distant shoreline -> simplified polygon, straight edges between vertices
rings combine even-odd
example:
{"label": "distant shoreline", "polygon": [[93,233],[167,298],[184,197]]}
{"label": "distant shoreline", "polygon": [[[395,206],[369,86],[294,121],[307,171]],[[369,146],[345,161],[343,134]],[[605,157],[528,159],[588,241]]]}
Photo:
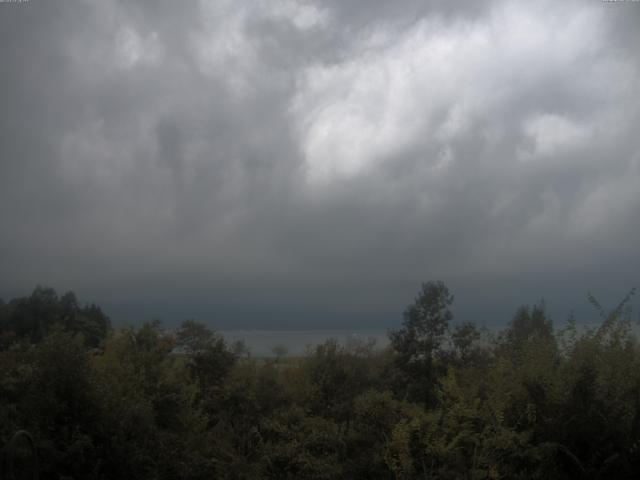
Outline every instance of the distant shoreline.
{"label": "distant shoreline", "polygon": [[239,329],[235,330],[218,330],[228,343],[239,341],[244,341],[252,356],[273,356],[273,347],[283,347],[287,355],[297,356],[304,354],[307,346],[320,344],[331,338],[335,339],[342,344],[351,339],[357,339],[365,341],[372,339],[376,340],[375,348],[385,348],[388,343],[387,333],[389,329],[326,329],[304,330],[275,330],[253,329]]}
{"label": "distant shoreline", "polygon": [[[280,330],[262,329],[235,329],[217,330],[229,344],[239,341],[243,341],[253,357],[269,357],[276,356],[272,350],[276,347],[282,347],[287,356],[297,356],[304,355],[307,346],[314,346],[325,342],[330,339],[334,339],[343,345],[350,339],[356,339],[364,341],[375,339],[375,349],[383,349],[389,344],[388,333],[390,329],[346,329],[284,329]],[[590,328],[595,329],[602,323],[590,323],[588,324],[576,324],[580,332]],[[485,328],[489,333],[497,333],[506,326],[494,326]],[[636,322],[632,322],[632,329],[637,335],[640,328]],[[564,323],[555,327],[556,332],[564,328],[567,324]]]}

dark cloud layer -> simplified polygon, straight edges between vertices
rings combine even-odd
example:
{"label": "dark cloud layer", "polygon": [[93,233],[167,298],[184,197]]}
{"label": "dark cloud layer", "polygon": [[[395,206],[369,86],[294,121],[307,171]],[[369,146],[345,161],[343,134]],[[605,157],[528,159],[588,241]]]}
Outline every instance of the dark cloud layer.
{"label": "dark cloud layer", "polygon": [[104,303],[118,319],[158,316],[173,320],[194,315],[223,327],[393,325],[422,280],[443,279],[457,295],[458,316],[488,324],[504,322],[516,305],[545,297],[556,318],[583,308],[586,291],[593,290],[611,304],[638,282],[640,218],[640,59],[637,54],[640,5],[636,2],[538,2],[528,5],[505,2],[307,2],[291,0],[240,2],[204,1],[197,2],[35,1],[0,4],[0,223],[1,297],[24,293],[40,282]]}

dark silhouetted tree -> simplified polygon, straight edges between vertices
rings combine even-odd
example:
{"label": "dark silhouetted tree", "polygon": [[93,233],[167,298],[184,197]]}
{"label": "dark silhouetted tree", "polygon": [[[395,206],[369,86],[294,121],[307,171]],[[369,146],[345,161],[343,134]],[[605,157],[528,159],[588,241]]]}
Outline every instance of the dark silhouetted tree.
{"label": "dark silhouetted tree", "polygon": [[455,326],[451,336],[452,345],[457,359],[463,364],[467,364],[472,360],[479,349],[478,344],[482,334],[472,322],[466,322]]}
{"label": "dark silhouetted tree", "polygon": [[437,360],[442,352],[442,347],[449,324],[453,317],[450,307],[454,298],[444,283],[440,281],[433,281],[422,284],[421,289],[413,304],[407,307],[403,315],[403,321],[401,329],[389,333],[391,345],[396,355],[395,362],[401,374],[400,382],[408,387],[409,396],[416,400],[420,400],[429,405],[435,401],[434,391],[439,371]]}
{"label": "dark silhouetted tree", "polygon": [[553,338],[553,324],[546,314],[544,302],[540,302],[540,304],[536,305],[531,308],[527,305],[519,307],[510,323],[505,336],[510,344],[518,346],[528,339],[532,338],[536,338],[549,340]]}

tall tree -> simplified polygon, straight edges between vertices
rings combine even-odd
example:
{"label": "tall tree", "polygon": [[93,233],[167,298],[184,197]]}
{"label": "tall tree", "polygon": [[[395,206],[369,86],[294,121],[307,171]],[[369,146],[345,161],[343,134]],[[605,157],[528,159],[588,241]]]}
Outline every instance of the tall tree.
{"label": "tall tree", "polygon": [[506,333],[506,337],[509,342],[515,346],[519,346],[528,339],[535,338],[550,340],[553,338],[553,324],[550,318],[546,314],[544,301],[531,308],[527,305],[519,307],[510,323]]}
{"label": "tall tree", "polygon": [[393,331],[389,334],[391,346],[395,353],[396,364],[402,376],[402,383],[408,386],[409,396],[423,401],[427,404],[432,404],[434,400],[434,388],[437,381],[437,370],[436,359],[442,352],[442,347],[449,324],[453,317],[450,307],[453,302],[454,298],[444,283],[440,281],[431,281],[422,284],[421,288],[414,302],[404,310],[402,327],[398,331]]}
{"label": "tall tree", "polygon": [[194,378],[199,385],[205,397],[209,396],[213,390],[218,390],[232,367],[235,363],[236,357],[233,352],[229,350],[223,338],[203,324],[194,320],[184,320],[176,334],[176,346],[184,351],[189,359],[188,366]]}

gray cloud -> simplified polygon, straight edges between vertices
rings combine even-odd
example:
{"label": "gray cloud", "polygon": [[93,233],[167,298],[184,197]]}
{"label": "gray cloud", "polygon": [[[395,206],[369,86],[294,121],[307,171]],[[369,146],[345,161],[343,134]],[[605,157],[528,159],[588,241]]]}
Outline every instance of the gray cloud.
{"label": "gray cloud", "polygon": [[548,2],[516,6],[508,2],[358,2],[120,2],[32,2],[0,5],[0,93],[4,112],[0,116],[0,256],[3,266],[0,293],[7,298],[43,282],[107,304],[119,316],[211,317],[218,326],[316,325],[322,323],[393,324],[423,279],[444,279],[457,294],[459,315],[486,323],[502,322],[517,304],[546,297],[557,318],[580,306],[589,288],[613,302],[637,282],[640,199],[640,90],[636,27],[640,9],[635,2]]}

